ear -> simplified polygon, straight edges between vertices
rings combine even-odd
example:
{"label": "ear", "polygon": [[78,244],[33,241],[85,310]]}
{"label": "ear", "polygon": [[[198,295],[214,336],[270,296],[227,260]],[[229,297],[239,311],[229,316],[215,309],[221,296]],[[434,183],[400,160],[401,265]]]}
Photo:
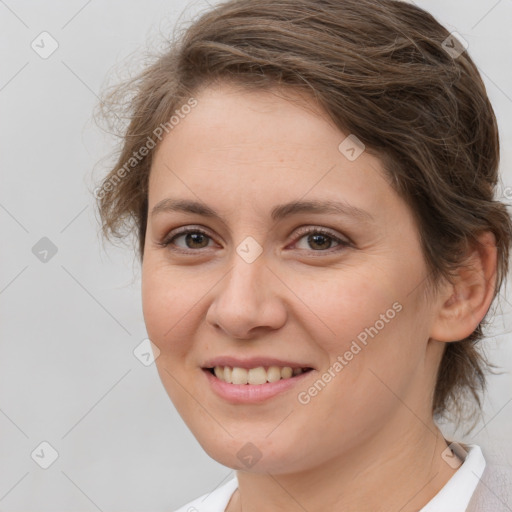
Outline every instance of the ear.
{"label": "ear", "polygon": [[439,305],[432,327],[430,337],[435,340],[444,342],[459,341],[469,336],[477,327],[489,309],[493,299],[496,283],[497,259],[497,250],[494,234],[490,232],[484,232],[478,238],[479,243],[474,246],[463,263],[457,271],[456,276],[440,289],[438,297]]}

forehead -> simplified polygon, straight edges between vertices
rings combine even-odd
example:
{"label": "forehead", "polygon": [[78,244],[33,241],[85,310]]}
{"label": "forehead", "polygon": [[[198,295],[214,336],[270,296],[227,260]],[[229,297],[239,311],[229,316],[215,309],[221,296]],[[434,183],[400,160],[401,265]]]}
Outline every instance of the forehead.
{"label": "forehead", "polygon": [[204,201],[235,212],[249,200],[252,205],[260,205],[262,210],[269,210],[272,205],[299,199],[341,200],[363,208],[375,209],[377,202],[382,209],[399,200],[387,181],[380,160],[355,146],[357,159],[349,158],[341,151],[352,139],[346,139],[350,134],[341,132],[313,100],[304,95],[288,91],[284,99],[280,91],[250,91],[227,85],[205,88],[196,96],[197,104],[170,132],[158,147],[151,170],[149,199],[150,209],[169,195]]}

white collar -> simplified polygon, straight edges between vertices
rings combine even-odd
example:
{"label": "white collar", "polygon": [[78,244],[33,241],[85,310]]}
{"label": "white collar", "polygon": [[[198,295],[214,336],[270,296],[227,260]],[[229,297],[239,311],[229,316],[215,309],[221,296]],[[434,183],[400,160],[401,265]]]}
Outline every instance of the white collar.
{"label": "white collar", "polygon": [[445,512],[448,510],[451,512],[465,512],[470,501],[484,471],[486,462],[479,446],[475,445],[460,445],[467,454],[462,464],[456,472],[439,492],[420,512]]}

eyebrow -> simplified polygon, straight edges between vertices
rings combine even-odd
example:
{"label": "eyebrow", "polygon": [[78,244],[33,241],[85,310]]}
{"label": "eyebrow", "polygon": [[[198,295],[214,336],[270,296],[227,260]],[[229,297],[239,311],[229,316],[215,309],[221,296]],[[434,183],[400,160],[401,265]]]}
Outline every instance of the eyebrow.
{"label": "eyebrow", "polygon": [[[299,213],[336,214],[355,218],[364,222],[373,222],[374,218],[369,212],[344,202],[312,200],[307,201],[294,201],[276,206],[272,209],[271,218],[274,222]],[[181,212],[200,215],[211,218],[222,220],[222,218],[216,211],[205,204],[197,201],[181,199],[168,198],[161,201],[154,206],[151,212],[151,217],[163,212]]]}

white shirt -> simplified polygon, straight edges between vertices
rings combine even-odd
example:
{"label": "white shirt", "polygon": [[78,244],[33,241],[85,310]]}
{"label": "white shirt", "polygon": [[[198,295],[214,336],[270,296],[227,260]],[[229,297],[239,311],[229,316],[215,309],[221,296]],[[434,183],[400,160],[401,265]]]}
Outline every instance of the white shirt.
{"label": "white shirt", "polygon": [[[475,445],[462,445],[467,453],[463,463],[434,498],[418,512],[464,512],[472,510],[474,506],[479,506],[473,510],[498,512],[512,510],[512,503],[505,503],[492,488],[492,482],[487,477],[487,483],[481,479],[486,467],[486,462],[479,446]],[[180,508],[175,512],[224,512],[233,494],[238,487],[238,481],[236,476],[212,492],[205,494]],[[489,508],[484,504],[488,502],[487,495],[498,500]],[[477,501],[473,500],[477,487],[479,491]]]}

